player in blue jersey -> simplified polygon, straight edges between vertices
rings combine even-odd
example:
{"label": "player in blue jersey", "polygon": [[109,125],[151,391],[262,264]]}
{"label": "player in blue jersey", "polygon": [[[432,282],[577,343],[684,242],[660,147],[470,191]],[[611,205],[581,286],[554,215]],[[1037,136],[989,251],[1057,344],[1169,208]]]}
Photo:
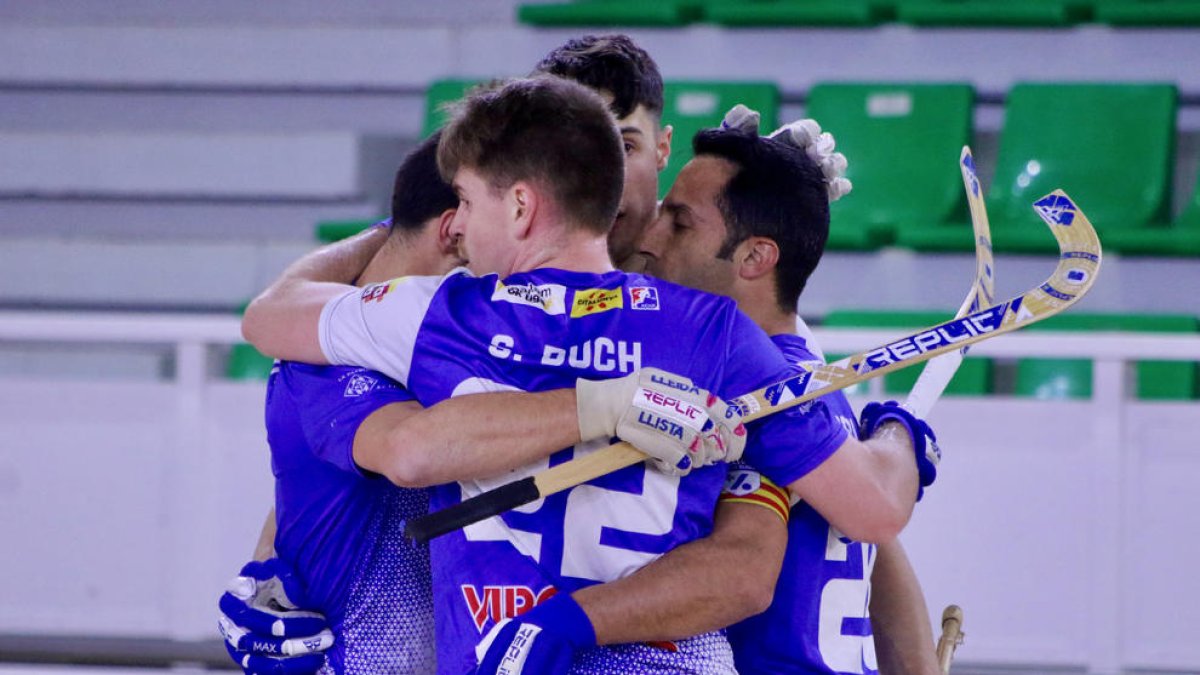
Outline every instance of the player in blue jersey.
{"label": "player in blue jersey", "polygon": [[[285,277],[247,312],[245,331],[265,352],[316,361],[353,359],[385,369],[410,387],[422,402],[436,402],[454,394],[516,386],[537,389],[563,385],[582,374],[598,377],[617,375],[641,362],[675,368],[729,396],[786,374],[787,364],[761,333],[728,305],[652,279],[610,272],[604,238],[620,196],[620,140],[601,102],[581,88],[555,80],[517,81],[499,91],[473,96],[448,130],[438,153],[460,193],[457,219],[473,268],[502,271],[502,278],[453,275],[437,280],[410,279],[370,289],[371,302],[312,283],[313,278]],[[625,575],[672,546],[707,533],[721,472],[697,470],[677,482],[636,467],[446,538],[435,549],[435,585],[444,589],[446,604],[439,603],[439,668],[456,673],[469,659],[469,647],[495,615],[532,604],[552,589],[570,589]],[[796,490],[857,536],[891,538],[907,518],[917,486],[909,437],[860,443],[842,433],[800,447],[782,432],[796,431],[798,415],[781,414],[766,420],[746,451],[758,469]],[[610,659],[596,668],[628,667],[641,672],[657,661],[676,669],[688,663],[719,667],[727,656],[718,638],[705,636],[670,654],[652,654],[639,647],[593,651],[580,659]],[[440,488],[433,498],[449,504],[489,483],[477,482]],[[505,290],[518,285],[531,291],[518,301]],[[645,512],[636,527],[624,522],[637,508]],[[444,572],[437,560],[440,547],[446,555]]]}
{"label": "player in blue jersey", "polygon": [[[256,582],[276,577],[291,581],[282,566],[291,564],[296,578],[282,598],[278,588],[264,582],[264,591],[292,607],[297,601],[324,614],[333,630],[309,639],[317,615],[255,615],[231,593],[222,598],[222,629],[239,664],[251,672],[311,671],[321,664],[318,651],[329,646],[328,667],[335,672],[423,673],[433,671],[433,617],[427,547],[413,546],[401,537],[402,521],[428,512],[428,491],[400,488],[392,484],[440,482],[427,472],[447,470],[413,455],[438,447],[443,456],[454,452],[461,456],[441,463],[461,465],[449,477],[469,477],[486,470],[506,436],[517,441],[523,454],[542,446],[544,455],[578,439],[576,416],[574,399],[553,400],[541,394],[459,398],[423,412],[407,391],[381,373],[353,367],[321,367],[282,361],[268,381],[267,424],[276,481],[278,534],[273,538],[279,559],[247,567],[245,595],[254,593]],[[408,156],[397,173],[390,231],[384,244],[358,279],[363,283],[385,281],[396,268],[428,273],[443,272],[461,262],[447,230],[458,199],[436,172],[436,135]],[[497,405],[522,423],[474,424],[487,438],[471,437],[457,420],[493,413]],[[271,638],[272,630],[256,618],[272,623],[282,616],[300,635]],[[268,659],[245,648],[257,646],[257,652],[300,654],[289,662]],[[489,449],[489,457],[472,457],[462,446]],[[656,439],[643,435],[628,439],[653,449]],[[707,462],[700,454],[692,454],[688,461]],[[420,439],[408,438],[415,427]],[[239,623],[258,630],[249,634]],[[479,403],[491,398],[491,408]]]}
{"label": "player in blue jersey", "polygon": [[[317,367],[284,361],[273,370],[267,385],[266,421],[275,481],[277,533],[273,541],[279,559],[248,567],[246,577],[260,576],[265,583],[285,563],[295,569],[295,582],[290,594],[296,600],[325,615],[332,629],[333,647],[327,651],[328,667],[335,672],[428,672],[435,667],[433,649],[433,616],[427,548],[412,545],[399,536],[399,522],[428,512],[427,490],[399,488],[362,467],[355,455],[356,438],[367,422],[392,413],[388,406],[413,401],[410,394],[383,374],[359,368]],[[461,263],[447,229],[458,199],[436,173],[436,136],[408,155],[397,172],[393,195],[388,241],[357,280],[362,284],[386,280],[398,264],[419,273],[442,273]],[[231,593],[223,596],[221,626],[235,658],[249,672],[266,672],[283,664],[235,647],[287,643],[246,634],[240,623],[255,627],[255,616]],[[287,650],[302,653],[287,669],[308,671],[321,664],[320,650],[328,645],[302,639],[312,629],[302,624]]]}
{"label": "player in blue jersey", "polygon": [[[790,125],[768,139],[757,136],[757,116],[744,109],[732,111],[725,128],[703,131],[694,138],[695,158],[684,167],[664,202],[660,218],[642,241],[642,250],[651,260],[651,274],[731,297],[768,333],[792,363],[819,361],[806,340],[795,335],[797,300],[822,253],[828,229],[828,200],[845,191],[813,161],[829,168],[828,151],[813,147],[813,129]],[[882,672],[938,673],[925,606],[902,548],[894,540],[875,546],[846,538],[807,502],[792,503],[787,493],[749,465],[741,464],[731,473],[722,502],[758,505],[776,513],[789,530],[787,551],[772,604],[767,611],[729,628],[738,668],[742,673],[873,673],[883,664]],[[845,396],[838,392],[820,398],[810,405],[850,431],[859,427]],[[877,559],[883,562],[872,574]]]}

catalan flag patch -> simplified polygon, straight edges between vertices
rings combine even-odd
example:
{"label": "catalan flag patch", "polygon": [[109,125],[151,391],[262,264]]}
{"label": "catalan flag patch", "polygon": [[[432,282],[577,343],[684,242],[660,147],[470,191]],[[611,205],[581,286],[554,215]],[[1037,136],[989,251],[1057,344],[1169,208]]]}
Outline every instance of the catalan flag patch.
{"label": "catalan flag patch", "polygon": [[728,471],[725,488],[720,496],[720,501],[725,502],[754,504],[770,510],[780,517],[785,524],[789,521],[791,501],[786,489],[780,487],[754,469],[738,465]]}

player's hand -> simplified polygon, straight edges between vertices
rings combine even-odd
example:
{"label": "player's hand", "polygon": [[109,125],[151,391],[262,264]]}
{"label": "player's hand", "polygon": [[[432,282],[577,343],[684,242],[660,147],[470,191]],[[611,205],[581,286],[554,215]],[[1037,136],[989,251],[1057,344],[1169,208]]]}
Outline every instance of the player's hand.
{"label": "player's hand", "polygon": [[498,622],[475,648],[479,665],[476,672],[481,675],[522,675],[548,675],[563,674],[569,672],[575,652],[596,645],[596,637],[590,620],[580,606],[566,592],[554,596],[518,617]]}
{"label": "player's hand", "polygon": [[932,485],[937,475],[937,467],[941,459],[941,451],[936,441],[936,436],[928,424],[894,401],[868,403],[860,415],[860,440],[867,440],[886,422],[897,422],[906,429],[911,439],[919,474],[919,488],[917,498],[918,502],[923,495],[925,487]]}
{"label": "player's hand", "polygon": [[225,639],[227,650],[234,661],[248,674],[307,675],[318,671],[325,661],[323,652],[333,644],[333,635],[324,616],[320,613],[304,610],[305,596],[298,578],[287,564],[276,558],[261,562],[250,562],[229,583],[219,602],[218,626]]}
{"label": "player's hand", "polygon": [[814,119],[802,119],[790,123],[781,127],[770,134],[769,138],[790,144],[803,150],[821,169],[827,184],[827,192],[830,202],[836,201],[847,194],[852,190],[852,183],[844,177],[848,164],[844,155],[834,150],[836,144],[833,136],[827,132],[822,132],[820,125]]}
{"label": "player's hand", "polygon": [[645,368],[624,377],[597,381],[579,379],[576,383],[578,419],[582,441],[617,436],[650,455],[654,468],[671,475],[684,475],[696,468],[723,461],[734,461],[740,458],[745,448],[746,434],[738,409],[705,390],[695,386],[690,379],[653,368]]}

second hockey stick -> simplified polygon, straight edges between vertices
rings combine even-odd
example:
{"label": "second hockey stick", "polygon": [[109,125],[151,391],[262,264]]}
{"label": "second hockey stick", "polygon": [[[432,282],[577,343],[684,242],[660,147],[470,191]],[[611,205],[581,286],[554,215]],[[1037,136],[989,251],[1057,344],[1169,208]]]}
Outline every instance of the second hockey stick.
{"label": "second hockey stick", "polygon": [[[969,207],[975,246],[976,273],[974,282],[963,304],[955,316],[960,318],[994,302],[994,264],[989,223],[983,199],[982,188],[976,173],[972,154],[969,147],[964,146],[960,155],[960,167]],[[926,417],[957,371],[970,347],[964,348],[935,357],[926,364],[903,405],[917,417]]]}

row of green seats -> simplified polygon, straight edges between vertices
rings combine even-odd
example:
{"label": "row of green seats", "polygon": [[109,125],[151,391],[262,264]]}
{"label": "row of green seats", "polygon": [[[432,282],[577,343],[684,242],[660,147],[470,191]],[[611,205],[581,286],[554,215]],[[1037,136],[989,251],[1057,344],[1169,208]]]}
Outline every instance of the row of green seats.
{"label": "row of green seats", "polygon": [[[1087,359],[1049,359],[1025,358],[1017,360],[1010,389],[997,387],[997,365],[993,359],[968,356],[947,388],[946,395],[973,396],[1004,393],[1049,400],[1086,399],[1092,396],[1092,362]],[[1030,326],[1030,331],[1053,331],[1189,333],[1200,333],[1200,318],[1186,315],[1094,314],[1068,312]],[[1145,401],[1184,400],[1200,399],[1200,363],[1145,360],[1136,363],[1136,398]],[[833,310],[821,321],[823,327],[895,329],[900,334],[946,321],[950,314],[925,311],[860,310]],[[921,370],[919,365],[884,376],[883,388],[886,393],[899,395],[910,391]]]}
{"label": "row of green seats", "polygon": [[[1172,220],[1170,213],[1178,93],[1172,84],[1033,83],[1016,85],[1005,99],[1005,121],[988,200],[995,250],[1002,253],[1056,253],[1055,245],[1029,207],[1035,199],[1059,186],[1068,191],[1086,211],[1099,232],[1106,251],[1125,255],[1200,256],[1200,183],[1182,213]],[[891,244],[924,252],[968,252],[973,247],[957,162],[960,147],[972,141],[974,91],[968,84],[824,83],[809,90],[806,113],[836,135],[839,149],[851,160],[847,174],[856,187],[851,195],[833,205],[830,250],[872,250]],[[775,128],[781,94],[773,83],[670,81],[665,84],[663,121],[676,127],[673,156],[659,183],[662,196],[690,156],[690,136],[699,129],[719,124],[724,112],[740,101],[763,113],[763,129]],[[444,80],[433,83],[427,96],[424,134],[432,133],[444,120],[442,104],[459,99],[475,80]],[[331,242],[368,226],[370,221],[332,221],[318,225],[318,239]]]}
{"label": "row of green seats", "polygon": [[[1091,218],[1106,251],[1134,256],[1200,256],[1200,184],[1180,216],[1171,218],[1178,93],[1172,84],[1025,83],[1012,87],[1005,100],[1005,114],[993,176],[986,200],[996,252],[1057,254],[1056,243],[1030,208],[1034,201],[1057,187],[1066,190]],[[964,85],[885,85],[833,84],[813,87],[807,112],[833,132],[851,163],[846,175],[855,183],[857,193],[834,205],[832,231],[845,229],[849,234],[832,235],[831,247],[867,249],[889,243],[920,251],[971,251],[974,242],[964,214],[961,180],[955,163],[959,147],[971,141],[972,98]],[[869,236],[846,239],[865,227]],[[880,103],[893,100],[911,104]]]}
{"label": "row of green seats", "polygon": [[701,22],[733,27],[872,26],[883,23],[896,22],[919,26],[1063,27],[1089,22],[1120,26],[1200,26],[1200,4],[1194,0],[654,0],[578,0],[574,2],[532,3],[519,6],[517,15],[520,22],[535,26],[679,27]]}
{"label": "row of green seats", "polygon": [[[1005,122],[988,202],[996,252],[1056,253],[1055,243],[1031,210],[1032,201],[1061,186],[1084,208],[1099,232],[1106,251],[1128,255],[1200,256],[1200,185],[1183,213],[1173,220],[1170,213],[1178,93],[1172,84],[1029,83],[1015,85],[1005,100]],[[854,193],[833,205],[830,250],[873,250],[889,244],[929,252],[968,251],[973,247],[957,161],[961,147],[971,142],[975,101],[972,86],[959,83],[823,83],[809,90],[806,113],[836,135],[839,148],[850,160],[847,176],[855,185]],[[698,129],[718,125],[725,111],[740,101],[763,113],[763,129],[773,129],[778,119],[780,90],[771,82],[665,82],[663,122],[675,126],[673,157],[660,179],[660,197],[691,155],[690,138]],[[424,131],[430,134],[442,121],[441,104],[458,99],[476,81],[446,80],[434,83],[428,95]]]}

